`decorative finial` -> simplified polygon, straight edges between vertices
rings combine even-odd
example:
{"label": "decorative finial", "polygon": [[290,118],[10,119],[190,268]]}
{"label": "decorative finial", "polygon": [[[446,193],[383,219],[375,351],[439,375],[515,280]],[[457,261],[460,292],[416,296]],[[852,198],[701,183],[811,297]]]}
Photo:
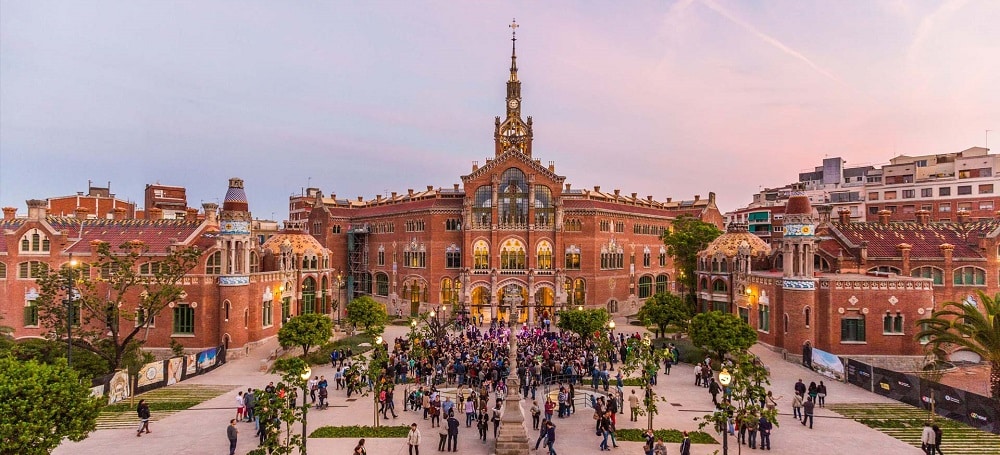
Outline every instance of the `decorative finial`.
{"label": "decorative finial", "polygon": [[510,73],[511,71],[510,81],[517,81],[516,51],[516,30],[519,26],[516,22],[516,18],[514,18],[509,26],[512,30],[512,49],[511,66]]}

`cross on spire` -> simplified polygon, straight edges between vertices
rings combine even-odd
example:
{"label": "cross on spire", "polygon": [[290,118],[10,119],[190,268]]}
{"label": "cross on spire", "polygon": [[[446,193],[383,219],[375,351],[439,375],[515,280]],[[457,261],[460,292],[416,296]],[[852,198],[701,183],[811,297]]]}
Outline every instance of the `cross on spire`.
{"label": "cross on spire", "polygon": [[519,26],[516,22],[516,18],[513,18],[512,23],[508,26],[512,31],[512,43],[511,72],[511,76],[510,81],[517,81],[516,50],[516,30]]}

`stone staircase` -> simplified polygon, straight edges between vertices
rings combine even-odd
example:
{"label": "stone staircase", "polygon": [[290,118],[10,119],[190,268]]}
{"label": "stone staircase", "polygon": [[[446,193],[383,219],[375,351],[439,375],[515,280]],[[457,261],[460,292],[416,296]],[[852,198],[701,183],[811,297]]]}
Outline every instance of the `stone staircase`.
{"label": "stone staircase", "polygon": [[[870,404],[830,404],[827,408],[844,416],[850,418],[902,441],[919,448],[923,424],[929,418],[928,411],[902,403],[886,404]],[[933,421],[942,428],[942,452],[951,455],[975,455],[1000,453],[1000,435],[985,432],[937,415]]]}
{"label": "stone staircase", "polygon": [[[150,421],[155,422],[233,390],[239,386],[232,385],[209,385],[180,383],[137,395],[135,402],[142,398],[151,404],[151,416]],[[114,410],[122,406],[120,402],[110,409],[101,412],[97,420],[97,429],[133,429],[138,427],[138,419],[134,407],[124,411]],[[157,409],[156,404],[163,404],[171,409]],[[128,399],[123,403],[129,403]]]}

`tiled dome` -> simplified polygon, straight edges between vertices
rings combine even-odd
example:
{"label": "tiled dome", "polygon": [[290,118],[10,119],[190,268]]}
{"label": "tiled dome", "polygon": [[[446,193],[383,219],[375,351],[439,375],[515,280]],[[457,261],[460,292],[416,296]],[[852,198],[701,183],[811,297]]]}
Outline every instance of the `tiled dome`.
{"label": "tiled dome", "polygon": [[744,230],[743,231],[729,232],[722,234],[714,240],[703,250],[698,255],[710,257],[720,253],[727,257],[736,257],[739,247],[744,245],[750,247],[750,255],[753,256],[770,252],[771,247],[759,237]]}
{"label": "tiled dome", "polygon": [[785,215],[802,214],[804,215],[813,213],[812,212],[811,204],[808,197],[803,194],[794,194],[788,199],[785,210]]}
{"label": "tiled dome", "polygon": [[276,254],[280,254],[282,245],[287,245],[291,247],[293,253],[297,255],[301,255],[306,253],[320,255],[324,250],[323,246],[311,235],[305,233],[284,231],[273,236],[266,241],[262,246],[262,248],[269,250]]}

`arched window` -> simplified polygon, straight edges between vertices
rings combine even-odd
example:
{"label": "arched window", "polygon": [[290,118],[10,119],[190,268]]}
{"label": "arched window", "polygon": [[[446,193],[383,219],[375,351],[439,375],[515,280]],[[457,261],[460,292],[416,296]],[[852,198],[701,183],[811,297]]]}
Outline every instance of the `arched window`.
{"label": "arched window", "polygon": [[224,321],[228,322],[229,321],[231,306],[231,302],[227,299],[223,304],[224,317]]}
{"label": "arched window", "polygon": [[501,263],[501,269],[506,270],[522,270],[526,269],[526,255],[524,246],[519,240],[513,239],[507,239],[501,247],[500,257]]}
{"label": "arched window", "polygon": [[713,292],[717,293],[720,292],[725,292],[729,289],[725,281],[721,280],[715,280],[712,284],[712,288]]}
{"label": "arched window", "polygon": [[516,168],[509,168],[502,173],[500,181],[500,187],[498,191],[499,201],[498,214],[500,224],[511,225],[523,225],[527,224],[528,207],[528,188],[525,176],[523,172]]}
{"label": "arched window", "polygon": [[758,304],[758,330],[765,332],[770,332],[770,311],[769,304]]}
{"label": "arched window", "polygon": [[6,279],[7,275],[7,267],[5,263],[1,262],[0,263],[0,279]]}
{"label": "arched window", "polygon": [[32,229],[25,233],[21,240],[20,249],[21,252],[46,252],[50,251],[50,240],[40,229]]}
{"label": "arched window", "polygon": [[547,186],[541,185],[535,185],[534,192],[534,196],[535,218],[534,223],[537,228],[551,227],[554,222],[554,207],[552,203],[552,195],[551,191]]}
{"label": "arched window", "polygon": [[723,258],[720,263],[720,272],[728,272],[728,263],[727,259]]}
{"label": "arched window", "polygon": [[879,266],[877,267],[873,267],[867,270],[870,273],[874,272],[879,273],[884,273],[901,274],[901,270],[899,268],[891,266]]}
{"label": "arched window", "polygon": [[307,277],[302,284],[302,314],[316,313],[316,284],[315,279],[311,277]]}
{"label": "arched window", "polygon": [[807,306],[807,307],[804,308],[805,324],[806,328],[809,328],[811,324],[811,308]]}
{"label": "arched window", "polygon": [[327,313],[327,307],[329,282],[329,278],[324,274],[321,279],[321,285],[319,294],[318,298],[319,306],[319,312],[325,314]]}
{"label": "arched window", "polygon": [[461,251],[459,247],[455,244],[451,244],[446,250],[446,268],[461,268],[462,264],[461,255]]}
{"label": "arched window", "polygon": [[826,259],[821,256],[817,254],[818,255],[814,255],[814,270],[819,271],[828,272],[832,270],[829,263]]}
{"label": "arched window", "polygon": [[911,270],[911,277],[926,278],[932,279],[933,285],[943,285],[943,270],[939,268],[931,266],[923,266]]}
{"label": "arched window", "polygon": [[553,268],[552,259],[552,246],[548,241],[542,240],[538,245],[536,249],[536,268],[542,270],[550,270]]}
{"label": "arched window", "polygon": [[700,282],[700,288],[703,290],[707,291],[709,288],[709,282],[707,278],[702,278]]}
{"label": "arched window", "polygon": [[961,286],[985,286],[985,270],[974,266],[955,268],[953,281],[954,285]]}
{"label": "arched window", "polygon": [[490,268],[489,253],[489,246],[486,241],[480,240],[475,242],[473,247],[474,251],[474,268],[477,270],[487,270]]}
{"label": "arched window", "polygon": [[581,266],[581,252],[580,248],[574,245],[570,245],[570,246],[566,248],[565,255],[565,269],[570,270],[580,270]]}
{"label": "arched window", "polygon": [[883,334],[904,334],[903,321],[903,317],[900,311],[894,315],[889,311],[888,310],[883,318]]}
{"label": "arched window", "polygon": [[783,314],[783,331],[784,333],[788,333],[789,329],[789,317],[787,313]]}
{"label": "arched window", "polygon": [[449,278],[442,279],[441,292],[441,303],[448,304],[453,306],[458,304],[459,298],[459,290],[457,280],[453,280]]}
{"label": "arched window", "polygon": [[206,274],[211,275],[217,275],[221,274],[222,266],[222,258],[221,251],[217,251],[208,256],[206,263]]}
{"label": "arched window", "polygon": [[250,252],[250,273],[256,273],[260,272],[260,261],[259,256],[254,252]]}
{"label": "arched window", "polygon": [[667,257],[667,252],[665,248],[666,247],[661,246],[659,252],[659,266],[662,267],[666,267],[667,263],[666,259]]}
{"label": "arched window", "polygon": [[661,274],[656,277],[655,286],[655,293],[659,294],[662,293],[667,293],[668,291],[669,276],[665,274]]}
{"label": "arched window", "polygon": [[647,275],[639,278],[638,283],[638,298],[642,299],[649,298],[652,294],[652,290],[653,278]]}
{"label": "arched window", "polygon": [[474,196],[473,209],[473,223],[474,227],[487,228],[491,226],[492,222],[492,212],[493,198],[492,200],[493,191],[491,185],[485,185],[477,188]]}
{"label": "arched window", "polygon": [[389,296],[389,282],[387,274],[383,273],[376,273],[374,279],[375,277],[375,294],[379,296]]}
{"label": "arched window", "polygon": [[567,277],[565,283],[565,289],[567,293],[567,305],[571,306],[584,305],[586,298],[586,282],[581,278],[574,279]]}
{"label": "arched window", "polygon": [[36,279],[48,274],[48,266],[46,263],[38,261],[28,261],[26,262],[22,262],[18,264],[18,279]]}
{"label": "arched window", "polygon": [[712,264],[711,271],[714,272],[718,272],[719,270],[719,263],[717,259],[712,259]]}
{"label": "arched window", "polygon": [[244,314],[244,327],[247,328],[248,328],[249,322],[249,309],[245,309]]}

